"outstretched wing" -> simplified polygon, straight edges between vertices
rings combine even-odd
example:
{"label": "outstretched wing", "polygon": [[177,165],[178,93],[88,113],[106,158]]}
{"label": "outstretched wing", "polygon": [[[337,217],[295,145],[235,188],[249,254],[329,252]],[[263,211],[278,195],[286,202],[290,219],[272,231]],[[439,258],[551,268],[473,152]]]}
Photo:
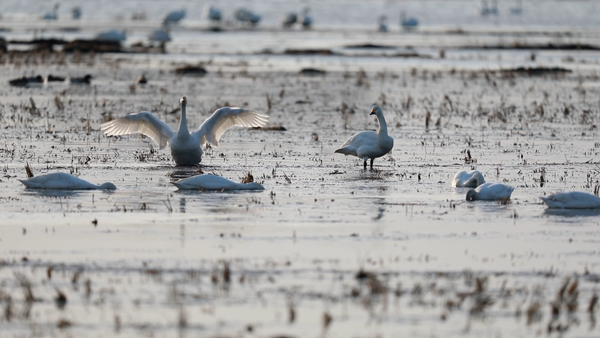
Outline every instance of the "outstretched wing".
{"label": "outstretched wing", "polygon": [[168,125],[149,112],[132,113],[126,116],[101,124],[101,130],[108,136],[114,136],[138,133],[146,135],[159,145],[160,149],[166,148],[167,143],[175,133]]}
{"label": "outstretched wing", "polygon": [[204,122],[197,131],[192,133],[193,137],[199,139],[202,146],[208,143],[215,146],[218,146],[220,138],[227,130],[233,126],[246,127],[259,127],[263,126],[267,123],[269,116],[255,112],[235,107],[223,107],[218,109],[208,118]]}

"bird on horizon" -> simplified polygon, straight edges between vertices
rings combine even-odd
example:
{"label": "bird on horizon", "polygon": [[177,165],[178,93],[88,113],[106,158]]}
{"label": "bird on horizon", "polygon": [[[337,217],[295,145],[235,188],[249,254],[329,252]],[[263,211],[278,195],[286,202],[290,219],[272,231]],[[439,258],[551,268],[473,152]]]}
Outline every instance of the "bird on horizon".
{"label": "bird on horizon", "polygon": [[400,22],[401,28],[407,31],[415,29],[418,27],[419,23],[417,19],[413,17],[407,17],[406,13],[405,11],[401,11],[400,16]]}
{"label": "bird on horizon", "polygon": [[51,12],[47,12],[42,18],[44,20],[57,20],[58,18],[57,11],[59,7],[59,4],[57,3],[53,6],[53,10]]}
{"label": "bird on horizon", "polygon": [[186,11],[187,10],[183,9],[181,10],[171,11],[171,12],[167,14],[163,20],[162,24],[164,25],[175,24],[177,23],[181,20],[186,16]]}

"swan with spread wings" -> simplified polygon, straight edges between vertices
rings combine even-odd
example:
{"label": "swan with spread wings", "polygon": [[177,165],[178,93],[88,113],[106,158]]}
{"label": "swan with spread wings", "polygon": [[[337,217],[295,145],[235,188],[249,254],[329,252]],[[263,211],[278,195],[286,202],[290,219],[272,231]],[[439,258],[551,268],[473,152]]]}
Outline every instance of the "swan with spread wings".
{"label": "swan with spread wings", "polygon": [[218,109],[208,118],[204,122],[198,130],[190,133],[187,126],[186,109],[187,100],[184,95],[180,100],[181,108],[181,118],[179,130],[174,131],[165,123],[149,112],[134,113],[102,124],[100,129],[108,136],[114,136],[138,133],[146,135],[159,145],[160,149],[164,149],[169,144],[173,159],[178,166],[196,166],[201,161],[203,152],[201,146],[207,144],[218,146],[220,138],[232,126],[247,127],[263,127],[267,122],[270,116],[236,107],[223,107]]}

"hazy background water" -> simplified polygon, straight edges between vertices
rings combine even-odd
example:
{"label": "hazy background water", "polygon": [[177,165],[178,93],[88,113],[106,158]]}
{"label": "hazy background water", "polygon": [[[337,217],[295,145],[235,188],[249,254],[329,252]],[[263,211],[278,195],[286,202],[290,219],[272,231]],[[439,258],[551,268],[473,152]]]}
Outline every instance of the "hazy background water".
{"label": "hazy background water", "polygon": [[[482,2],[477,0],[421,1],[335,0],[310,1],[244,0],[201,1],[127,0],[121,1],[111,0],[67,1],[31,0],[4,0],[0,5],[0,13],[5,20],[39,16],[51,11],[55,3],[61,4],[58,10],[59,19],[70,18],[70,10],[76,6],[82,7],[82,21],[110,20],[119,18],[128,19],[135,13],[146,13],[149,20],[160,20],[170,11],[184,8],[187,12],[186,23],[202,21],[201,14],[204,5],[213,4],[222,10],[226,20],[231,20],[236,8],[245,7],[254,11],[262,16],[261,25],[267,27],[277,26],[281,15],[293,11],[299,12],[305,7],[309,7],[312,11],[315,27],[343,29],[354,28],[364,28],[373,26],[379,16],[386,15],[389,19],[390,27],[397,29],[401,10],[418,19],[421,27],[426,28],[459,26],[464,27],[478,26],[495,27],[505,26],[544,27],[581,27],[594,28],[599,26],[600,1],[582,1],[526,0],[522,2],[522,13],[518,15],[511,14],[510,9],[518,7],[518,1],[497,1],[498,15],[481,16]],[[487,1],[491,7],[493,2]]]}

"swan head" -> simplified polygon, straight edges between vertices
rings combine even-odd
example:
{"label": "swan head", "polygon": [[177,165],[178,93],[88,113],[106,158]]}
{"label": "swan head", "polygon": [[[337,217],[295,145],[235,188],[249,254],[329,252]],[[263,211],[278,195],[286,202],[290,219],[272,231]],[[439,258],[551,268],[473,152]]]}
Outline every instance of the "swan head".
{"label": "swan head", "polygon": [[182,96],[180,99],[180,104],[183,106],[185,106],[187,102],[187,100],[186,96]]}
{"label": "swan head", "polygon": [[478,197],[478,196],[477,192],[473,189],[471,189],[467,192],[466,199],[468,201],[472,201],[480,199]]}
{"label": "swan head", "polygon": [[100,189],[107,190],[116,190],[117,188],[113,183],[107,182],[99,186]]}
{"label": "swan head", "polygon": [[370,115],[374,115],[381,116],[382,112],[381,108],[378,106],[373,106],[371,111]]}

